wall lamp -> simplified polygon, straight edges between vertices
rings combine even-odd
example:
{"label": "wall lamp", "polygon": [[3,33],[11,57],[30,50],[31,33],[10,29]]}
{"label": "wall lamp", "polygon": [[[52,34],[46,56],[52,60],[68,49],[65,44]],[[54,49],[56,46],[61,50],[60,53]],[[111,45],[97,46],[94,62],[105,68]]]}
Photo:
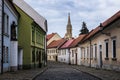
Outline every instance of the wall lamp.
{"label": "wall lamp", "polygon": [[111,33],[107,33],[103,32],[103,26],[101,22],[100,24],[99,28],[100,26],[100,31],[101,33],[106,35],[107,36],[111,36]]}

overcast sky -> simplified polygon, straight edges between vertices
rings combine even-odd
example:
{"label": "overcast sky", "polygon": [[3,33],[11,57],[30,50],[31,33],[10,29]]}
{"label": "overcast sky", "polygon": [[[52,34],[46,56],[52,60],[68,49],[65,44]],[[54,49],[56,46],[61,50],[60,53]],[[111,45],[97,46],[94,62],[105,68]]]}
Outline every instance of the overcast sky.
{"label": "overcast sky", "polygon": [[41,15],[47,19],[48,23],[48,34],[52,33],[53,32],[57,32],[61,37],[65,37],[64,36],[66,32],[66,27],[68,19],[68,14],[70,11],[71,20],[73,31],[73,37],[78,36],[78,35],[80,32],[79,31],[81,28],[82,23],[84,20],[87,24],[88,29],[91,30],[98,26],[101,22],[103,22],[110,17],[120,10],[120,0],[25,0],[28,4],[36,10]]}

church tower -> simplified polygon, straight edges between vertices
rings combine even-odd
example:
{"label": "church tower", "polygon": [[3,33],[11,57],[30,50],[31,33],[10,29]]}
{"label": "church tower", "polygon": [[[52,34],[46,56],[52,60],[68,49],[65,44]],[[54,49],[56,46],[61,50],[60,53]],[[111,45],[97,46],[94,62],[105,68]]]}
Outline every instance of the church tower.
{"label": "church tower", "polygon": [[67,39],[71,39],[72,37],[72,27],[70,17],[70,13],[68,13],[68,22],[66,31],[67,31],[65,35],[66,40]]}

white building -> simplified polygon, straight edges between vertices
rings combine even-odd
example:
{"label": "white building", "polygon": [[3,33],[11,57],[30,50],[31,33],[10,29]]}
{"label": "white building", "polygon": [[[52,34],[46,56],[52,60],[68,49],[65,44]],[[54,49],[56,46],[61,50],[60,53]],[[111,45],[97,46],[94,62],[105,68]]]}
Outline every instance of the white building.
{"label": "white building", "polygon": [[[17,27],[18,22],[19,14],[16,10],[12,2],[13,1],[8,0],[4,0],[4,15],[1,15],[4,17],[3,24],[4,22],[3,26],[4,25],[3,45],[1,48],[3,47],[3,56],[2,54],[3,58],[3,63],[0,64],[3,64],[3,68],[2,70],[1,68],[2,72],[11,71],[16,71],[18,69],[18,65],[22,65],[22,51],[20,51],[19,55],[18,52],[18,46],[17,35],[17,31],[18,25]],[[13,33],[13,37],[12,35]]]}
{"label": "white building", "polygon": [[71,39],[67,40],[59,49],[58,54],[58,60],[59,62],[70,63],[70,50],[69,46],[74,40],[75,39]]}
{"label": "white building", "polygon": [[79,49],[80,51],[78,44],[79,42],[83,40],[86,35],[84,34],[82,34],[78,36],[72,43],[69,47],[70,47],[70,63],[73,64],[79,64],[80,60],[79,62],[80,56],[79,51],[80,53]]}

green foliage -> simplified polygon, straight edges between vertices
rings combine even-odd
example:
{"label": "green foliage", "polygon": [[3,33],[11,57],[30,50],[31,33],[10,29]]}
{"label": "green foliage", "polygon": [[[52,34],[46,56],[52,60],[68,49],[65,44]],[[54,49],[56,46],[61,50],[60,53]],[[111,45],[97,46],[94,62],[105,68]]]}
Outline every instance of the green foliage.
{"label": "green foliage", "polygon": [[82,25],[82,29],[80,31],[81,33],[79,34],[85,34],[89,33],[89,31],[85,22],[83,22]]}

